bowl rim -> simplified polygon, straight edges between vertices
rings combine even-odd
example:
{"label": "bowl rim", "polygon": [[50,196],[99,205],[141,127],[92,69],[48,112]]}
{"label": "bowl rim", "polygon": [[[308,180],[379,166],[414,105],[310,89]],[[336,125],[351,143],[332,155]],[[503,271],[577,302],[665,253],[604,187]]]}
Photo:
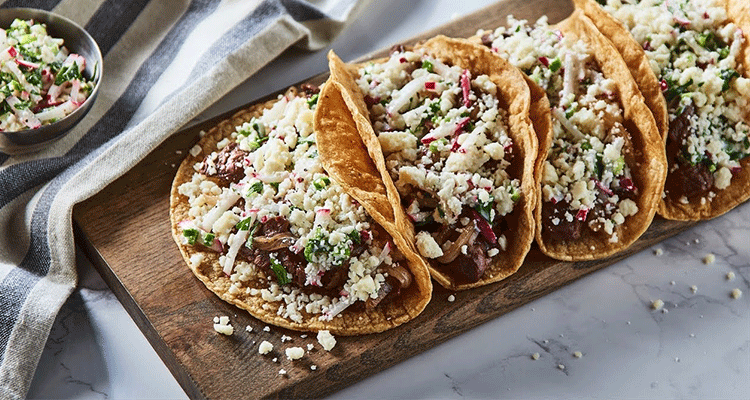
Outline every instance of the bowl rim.
{"label": "bowl rim", "polygon": [[[0,134],[10,134],[20,136],[37,132],[41,129],[53,130],[55,125],[62,124],[62,122],[74,118],[83,113],[79,118],[83,119],[91,105],[89,103],[94,101],[97,96],[103,75],[103,57],[99,45],[87,30],[74,21],[62,15],[46,10],[28,7],[14,7],[10,8],[0,8],[0,14],[9,14],[15,18],[19,18],[12,15],[16,13],[29,13],[40,14],[62,20],[66,23],[71,25],[81,32],[85,38],[93,44],[92,52],[96,58],[93,72],[90,81],[95,84],[90,94],[83,103],[72,112],[59,120],[47,125],[43,125],[38,128],[13,131],[0,131]],[[33,146],[35,147],[40,146],[64,136],[72,127],[63,130],[56,135]],[[72,54],[74,49],[69,48],[67,43],[63,42],[63,46],[67,47]],[[42,23],[48,26],[51,23],[47,21],[34,21]],[[0,28],[7,29],[5,26]],[[88,58],[85,62],[89,63]],[[20,146],[23,147],[32,147],[30,146]]]}

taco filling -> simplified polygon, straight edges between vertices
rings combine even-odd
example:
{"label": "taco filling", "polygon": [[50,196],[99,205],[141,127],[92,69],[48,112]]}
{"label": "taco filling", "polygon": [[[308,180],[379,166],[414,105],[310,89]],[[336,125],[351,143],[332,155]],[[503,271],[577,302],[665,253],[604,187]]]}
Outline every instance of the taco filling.
{"label": "taco filling", "polygon": [[230,294],[243,292],[278,304],[277,316],[301,324],[304,315],[315,315],[322,321],[329,321],[346,309],[370,310],[390,302],[412,283],[412,276],[390,236],[368,216],[363,207],[343,191],[342,187],[327,175],[320,163],[313,126],[313,114],[318,96],[316,87],[307,86],[305,95],[287,94],[257,117],[235,128],[231,135],[218,142],[218,148],[195,165],[192,179],[179,186],[178,193],[188,198],[190,218],[179,223],[184,244],[198,247],[200,251],[190,257],[190,263],[199,264],[205,252],[216,252],[224,274],[231,280]]}
{"label": "taco filling", "polygon": [[718,192],[730,186],[734,176],[741,171],[741,161],[750,155],[750,113],[750,80],[740,76],[741,67],[737,62],[745,39],[742,30],[729,20],[722,2],[711,0],[640,1],[604,1],[604,9],[623,23],[644,50],[659,81],[666,101],[670,124],[666,142],[666,147],[669,169],[665,190],[667,197],[682,204],[697,202],[704,204],[714,198]]}
{"label": "taco filling", "polygon": [[473,76],[469,70],[446,64],[420,50],[409,51],[396,47],[387,61],[367,64],[359,69],[357,83],[368,105],[372,126],[383,150],[387,169],[400,195],[402,204],[417,230],[416,245],[420,253],[457,282],[468,283],[479,281],[495,256],[506,250],[510,232],[505,217],[511,213],[521,196],[520,181],[509,174],[508,169],[514,157],[513,142],[508,133],[508,112],[500,106],[496,84],[486,75]]}
{"label": "taco filling", "polygon": [[640,212],[635,200],[638,194],[628,159],[633,145],[624,124],[623,110],[616,81],[604,75],[589,46],[582,41],[566,37],[563,32],[547,24],[546,17],[542,17],[533,26],[510,16],[507,27],[501,27],[491,32],[481,30],[478,34],[484,44],[519,68],[546,91],[550,103],[552,118],[552,141],[542,168],[541,181],[542,199],[542,234],[545,241],[575,241],[585,235],[593,235],[605,238],[611,244],[619,241],[617,228],[626,223],[628,217]]}

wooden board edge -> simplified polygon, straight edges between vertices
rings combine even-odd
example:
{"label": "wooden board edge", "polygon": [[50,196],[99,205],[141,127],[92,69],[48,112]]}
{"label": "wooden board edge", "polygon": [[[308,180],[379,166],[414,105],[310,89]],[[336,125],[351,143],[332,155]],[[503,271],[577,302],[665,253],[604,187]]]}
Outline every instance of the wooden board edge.
{"label": "wooden board edge", "polygon": [[83,229],[74,219],[73,226],[75,246],[79,248],[91,263],[114,294],[153,348],[190,399],[201,400],[207,399],[191,376],[178,361],[164,340],[157,333],[149,319],[117,277],[104,258],[87,237]]}

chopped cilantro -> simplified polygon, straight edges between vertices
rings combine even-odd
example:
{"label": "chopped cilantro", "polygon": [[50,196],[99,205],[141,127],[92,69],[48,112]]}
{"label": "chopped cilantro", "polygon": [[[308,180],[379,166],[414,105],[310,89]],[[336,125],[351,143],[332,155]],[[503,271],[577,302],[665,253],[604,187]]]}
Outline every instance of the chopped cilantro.
{"label": "chopped cilantro", "polygon": [[201,239],[203,245],[208,246],[212,246],[215,239],[215,234],[211,233],[206,233]]}
{"label": "chopped cilantro", "polygon": [[196,229],[187,229],[183,230],[183,236],[187,239],[187,243],[190,245],[194,245],[199,236],[199,231]]}
{"label": "chopped cilantro", "polygon": [[736,77],[740,76],[738,72],[736,70],[730,69],[726,69],[728,70],[723,70],[720,75],[723,80],[722,92],[723,91],[725,91],[729,89],[731,80]]}
{"label": "chopped cilantro", "polygon": [[616,177],[617,175],[621,174],[624,169],[625,165],[625,161],[623,155],[616,160],[615,161],[613,167],[613,173],[614,173]]}
{"label": "chopped cilantro", "polygon": [[279,261],[272,257],[270,257],[270,266],[276,276],[279,285],[284,285],[288,284],[292,281],[289,277],[288,273],[284,267]]}
{"label": "chopped cilantro", "polygon": [[566,111],[565,114],[566,118],[570,118],[574,115],[577,110],[577,103],[573,102],[570,106]]}
{"label": "chopped cilantro", "polygon": [[581,143],[581,149],[585,150],[589,150],[592,149],[592,146],[589,141],[585,141]]}
{"label": "chopped cilantro", "polygon": [[676,81],[672,81],[671,79],[665,79],[667,84],[667,88],[664,92],[665,99],[669,102],[678,96],[679,96],[686,92],[693,83],[693,79],[692,78],[683,85],[678,85]]}
{"label": "chopped cilantro", "polygon": [[248,230],[253,219],[253,217],[248,217],[244,219],[237,223],[235,227],[239,230]]}
{"label": "chopped cilantro", "polygon": [[322,190],[330,184],[330,180],[327,176],[323,176],[314,180],[313,183],[314,187],[318,190]]}
{"label": "chopped cilantro", "polygon": [[248,195],[254,193],[261,193],[263,189],[263,183],[259,181],[251,185],[249,190],[248,191]]}
{"label": "chopped cilantro", "polygon": [[492,209],[494,204],[494,200],[491,196],[489,201],[483,203],[481,202],[474,207],[479,214],[486,220],[492,224]]}
{"label": "chopped cilantro", "polygon": [[311,108],[317,104],[319,98],[319,94],[315,93],[317,94],[312,95],[307,101],[307,104],[309,108]]}
{"label": "chopped cilantro", "polygon": [[246,248],[252,248],[253,244],[253,241],[255,233],[260,223],[256,220],[248,235],[248,238],[245,244]]}
{"label": "chopped cilantro", "polygon": [[550,71],[555,72],[556,72],[560,69],[562,65],[561,61],[559,57],[558,57],[554,59],[554,60],[550,62],[549,67]]}
{"label": "chopped cilantro", "polygon": [[278,192],[279,187],[281,182],[270,182],[269,185],[270,185]]}
{"label": "chopped cilantro", "polygon": [[434,65],[429,61],[428,60],[424,60],[423,59],[421,68],[426,69],[427,71],[432,73],[434,69]]}
{"label": "chopped cilantro", "polygon": [[430,142],[429,147],[429,151],[435,153],[440,151],[439,148],[444,146],[447,145],[448,141],[447,139],[443,138]]}

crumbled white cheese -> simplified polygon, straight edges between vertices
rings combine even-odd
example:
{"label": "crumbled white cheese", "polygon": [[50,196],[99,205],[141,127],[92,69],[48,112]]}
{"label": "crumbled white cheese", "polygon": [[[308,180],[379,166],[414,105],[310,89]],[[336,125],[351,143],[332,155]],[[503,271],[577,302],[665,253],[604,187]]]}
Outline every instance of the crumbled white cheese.
{"label": "crumbled white cheese", "polygon": [[234,329],[229,323],[229,316],[222,316],[220,317],[215,317],[213,327],[216,332],[229,336],[234,333]]}
{"label": "crumbled white cheese", "polygon": [[437,258],[443,256],[443,251],[440,246],[428,232],[424,231],[420,231],[416,236],[416,245],[421,255],[427,258]]}
{"label": "crumbled white cheese", "polygon": [[574,357],[577,358],[582,358],[583,355],[582,352],[579,351],[575,351],[573,354]]}
{"label": "crumbled white cheese", "polygon": [[454,302],[455,300],[455,296],[452,294],[448,296],[447,300],[450,302]]}
{"label": "crumbled white cheese", "polygon": [[658,248],[654,250],[654,255],[659,256],[661,256],[663,254],[663,250],[662,248]]}
{"label": "crumbled white cheese", "polygon": [[531,357],[534,360],[538,360],[540,358],[540,354],[537,352],[536,352],[532,354]]}
{"label": "crumbled white cheese", "polygon": [[558,366],[557,366],[559,370],[564,370],[565,368],[566,367],[562,364],[558,364]]}
{"label": "crumbled white cheese", "polygon": [[711,253],[708,253],[703,259],[703,263],[708,265],[709,264],[713,264],[715,261],[715,255]]}
{"label": "crumbled white cheese", "polygon": [[693,293],[697,293],[698,289],[698,287],[696,285],[692,285],[690,288],[690,289],[692,292]]}
{"label": "crumbled white cheese", "polygon": [[735,273],[732,271],[731,271],[726,274],[726,279],[731,281],[735,279]]}
{"label": "crumbled white cheese", "polygon": [[280,369],[278,372],[279,375],[286,375],[287,373],[288,372],[284,369]]}
{"label": "crumbled white cheese", "polygon": [[248,332],[252,332],[253,330],[253,328],[249,325],[247,325],[245,329]]}
{"label": "crumbled white cheese", "polygon": [[653,301],[651,307],[652,305],[652,309],[656,310],[660,310],[664,306],[664,302],[660,299],[656,299],[658,300]]}
{"label": "crumbled white cheese", "polygon": [[264,340],[259,346],[258,350],[259,354],[264,355],[270,353],[273,349],[273,345],[269,342]]}
{"label": "crumbled white cheese", "polygon": [[196,157],[202,152],[202,150],[201,146],[200,146],[196,144],[196,145],[191,148],[189,152],[191,156]]}
{"label": "crumbled white cheese", "polygon": [[286,335],[282,335],[281,340],[282,344],[283,343],[287,341],[291,341],[292,338]]}
{"label": "crumbled white cheese", "polygon": [[270,332],[270,327],[268,326],[264,326],[263,331],[268,332]]}
{"label": "crumbled white cheese", "polygon": [[320,343],[324,350],[329,351],[333,349],[336,344],[336,340],[333,335],[330,334],[330,331],[326,330],[322,330],[317,333],[317,339],[319,343]]}
{"label": "crumbled white cheese", "polygon": [[304,349],[301,347],[292,347],[286,349],[285,352],[287,359],[292,360],[296,360],[302,358],[304,355]]}
{"label": "crumbled white cheese", "polygon": [[310,366],[310,369],[313,371],[317,370],[317,365],[314,364]]}
{"label": "crumbled white cheese", "polygon": [[743,293],[739,288],[736,288],[731,291],[731,297],[734,299],[740,299]]}

